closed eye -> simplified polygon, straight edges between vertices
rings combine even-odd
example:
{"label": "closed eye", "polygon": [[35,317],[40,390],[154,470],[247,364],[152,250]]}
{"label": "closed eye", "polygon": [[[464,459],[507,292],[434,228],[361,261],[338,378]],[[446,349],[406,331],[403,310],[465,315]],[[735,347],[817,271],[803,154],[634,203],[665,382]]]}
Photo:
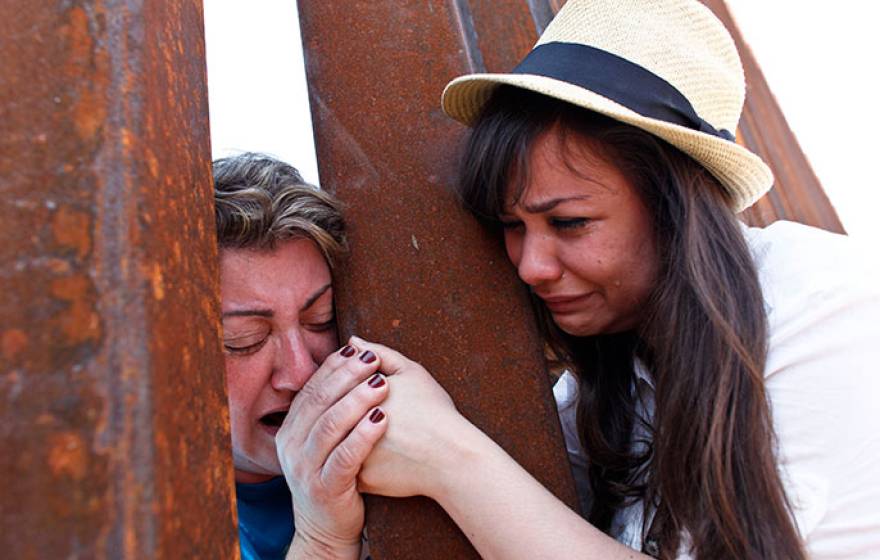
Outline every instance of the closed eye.
{"label": "closed eye", "polygon": [[555,229],[564,230],[568,230],[577,229],[585,226],[591,221],[587,218],[551,218],[550,223]]}
{"label": "closed eye", "polygon": [[307,325],[308,329],[314,332],[325,332],[336,328],[336,321],[334,316],[330,320],[323,322],[319,323],[315,323]]}
{"label": "closed eye", "polygon": [[235,339],[224,344],[224,347],[227,352],[238,355],[246,355],[255,353],[265,344],[269,337],[267,336],[251,344],[242,345],[230,344],[235,342]]}

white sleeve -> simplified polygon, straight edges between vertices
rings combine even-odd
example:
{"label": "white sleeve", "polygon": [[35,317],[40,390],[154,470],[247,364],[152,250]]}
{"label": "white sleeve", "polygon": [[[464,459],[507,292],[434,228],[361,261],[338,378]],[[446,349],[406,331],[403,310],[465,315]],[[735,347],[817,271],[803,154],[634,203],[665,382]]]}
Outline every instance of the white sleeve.
{"label": "white sleeve", "polygon": [[854,263],[849,244],[835,240],[826,243],[827,233],[813,238],[810,233],[798,248],[787,242],[785,255],[768,254],[762,264],[762,281],[768,306],[771,333],[766,376],[766,384],[778,440],[781,475],[811,559],[880,558],[880,385],[880,274]]}
{"label": "white sleeve", "polygon": [[589,484],[586,454],[579,440],[577,429],[577,406],[578,384],[574,375],[569,371],[565,371],[553,387],[553,391],[557,406],[566,447],[579,500],[582,516],[591,508],[591,494]]}

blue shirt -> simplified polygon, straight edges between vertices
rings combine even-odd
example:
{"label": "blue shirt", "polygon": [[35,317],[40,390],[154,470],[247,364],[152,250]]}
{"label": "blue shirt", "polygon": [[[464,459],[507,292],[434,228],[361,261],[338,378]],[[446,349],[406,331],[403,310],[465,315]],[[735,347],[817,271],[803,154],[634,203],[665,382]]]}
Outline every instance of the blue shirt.
{"label": "blue shirt", "polygon": [[236,483],[236,490],[240,545],[242,560],[283,560],[294,534],[294,529],[291,496],[284,477],[279,476],[263,483],[251,484]]}

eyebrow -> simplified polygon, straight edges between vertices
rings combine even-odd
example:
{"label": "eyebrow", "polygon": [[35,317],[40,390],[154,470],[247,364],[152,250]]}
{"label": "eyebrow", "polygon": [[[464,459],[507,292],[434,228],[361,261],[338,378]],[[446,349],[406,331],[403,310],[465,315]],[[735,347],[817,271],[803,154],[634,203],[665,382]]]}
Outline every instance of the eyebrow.
{"label": "eyebrow", "polygon": [[270,318],[274,316],[274,312],[269,309],[243,309],[241,310],[236,310],[224,312],[222,313],[221,318],[244,316],[257,316]]}
{"label": "eyebrow", "polygon": [[540,213],[548,211],[554,208],[560,204],[572,201],[588,199],[592,197],[589,195],[577,195],[579,196],[563,197],[554,198],[531,205],[525,203],[521,206],[527,213]]}
{"label": "eyebrow", "polygon": [[322,287],[317,290],[305,303],[300,310],[303,311],[309,308],[326,292],[332,287],[332,283],[328,283]]}
{"label": "eyebrow", "polygon": [[[256,316],[270,318],[274,317],[274,310],[258,308],[256,309],[245,309],[228,311],[222,313],[221,318],[247,316]],[[332,287],[332,283],[328,283],[320,288],[308,298],[300,310],[303,311],[309,308],[325,293]]]}

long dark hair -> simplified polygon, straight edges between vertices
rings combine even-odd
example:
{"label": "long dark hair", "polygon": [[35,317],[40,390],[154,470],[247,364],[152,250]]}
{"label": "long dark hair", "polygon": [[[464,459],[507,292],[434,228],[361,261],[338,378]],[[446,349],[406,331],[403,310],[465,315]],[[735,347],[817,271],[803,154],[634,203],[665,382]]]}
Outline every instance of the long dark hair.
{"label": "long dark hair", "polygon": [[[490,223],[497,219],[506,196],[519,196],[527,183],[529,151],[539,137],[551,129],[565,135],[576,135],[595,148],[595,154],[620,168],[651,213],[659,263],[658,277],[640,325],[634,331],[579,338],[562,332],[538,300],[535,307],[552,350],[575,372],[579,381],[578,432],[588,457],[592,499],[588,521],[608,533],[616,510],[643,499],[646,517],[643,539],[657,541],[661,558],[674,558],[683,542],[698,559],[770,558],[803,559],[805,555],[777,469],[775,437],[763,378],[768,335],[763,298],[755,266],[721,183],[693,159],[653,135],[586,110],[537,94],[503,85],[493,94],[465,144],[457,192],[465,205],[480,218]],[[635,360],[648,369],[656,391],[653,419],[638,415]],[[633,442],[633,433],[648,433],[646,441]]]}

